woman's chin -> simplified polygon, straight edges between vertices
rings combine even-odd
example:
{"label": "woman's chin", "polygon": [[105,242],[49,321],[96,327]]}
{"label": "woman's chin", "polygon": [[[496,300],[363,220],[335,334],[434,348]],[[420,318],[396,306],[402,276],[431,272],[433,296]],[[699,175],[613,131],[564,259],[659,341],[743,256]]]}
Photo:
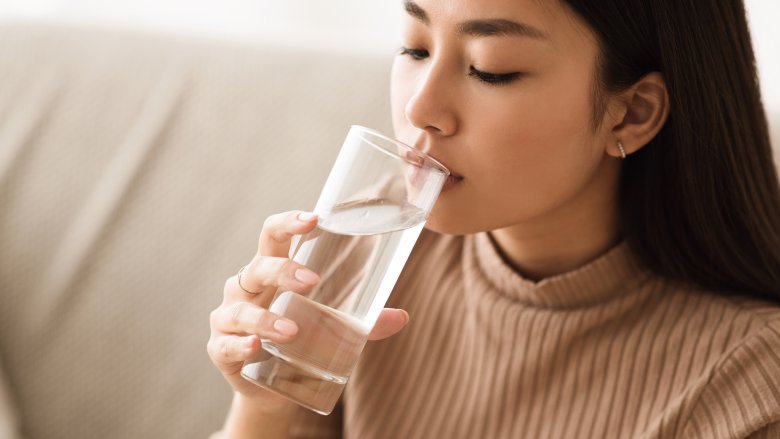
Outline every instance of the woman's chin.
{"label": "woman's chin", "polygon": [[462,218],[457,219],[452,217],[448,217],[441,215],[436,215],[434,210],[428,218],[425,225],[425,229],[441,234],[452,235],[462,235],[478,233],[480,230],[464,222]]}

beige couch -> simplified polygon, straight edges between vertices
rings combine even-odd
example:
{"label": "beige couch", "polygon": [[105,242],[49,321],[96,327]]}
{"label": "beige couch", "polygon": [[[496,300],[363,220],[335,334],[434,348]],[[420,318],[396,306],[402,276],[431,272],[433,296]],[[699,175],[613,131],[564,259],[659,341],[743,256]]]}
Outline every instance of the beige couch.
{"label": "beige couch", "polygon": [[10,437],[12,428],[7,399],[13,401],[25,438],[204,438],[222,424],[232,393],[207,357],[208,313],[220,302],[223,281],[251,258],[263,220],[271,213],[297,208],[311,209],[350,123],[363,124],[389,133],[388,75],[392,52],[371,56],[343,55],[298,49],[221,43],[108,30],[25,23],[0,23],[0,369],[5,371],[5,393],[0,379],[0,438]]}

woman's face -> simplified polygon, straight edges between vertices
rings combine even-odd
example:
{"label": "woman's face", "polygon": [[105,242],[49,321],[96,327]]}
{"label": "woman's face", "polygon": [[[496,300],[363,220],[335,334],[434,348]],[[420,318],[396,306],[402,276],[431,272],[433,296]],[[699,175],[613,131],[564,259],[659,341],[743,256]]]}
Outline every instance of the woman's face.
{"label": "woman's face", "polygon": [[606,147],[615,140],[607,123],[594,129],[593,103],[594,77],[598,49],[595,37],[573,12],[557,1],[521,0],[407,0],[401,39],[404,47],[394,62],[392,77],[392,108],[395,133],[400,140],[432,155],[463,179],[443,190],[426,226],[441,233],[464,234],[550,220],[554,217],[571,216],[572,206],[588,204],[582,199],[613,199],[612,187],[617,178],[617,161],[606,154]]}

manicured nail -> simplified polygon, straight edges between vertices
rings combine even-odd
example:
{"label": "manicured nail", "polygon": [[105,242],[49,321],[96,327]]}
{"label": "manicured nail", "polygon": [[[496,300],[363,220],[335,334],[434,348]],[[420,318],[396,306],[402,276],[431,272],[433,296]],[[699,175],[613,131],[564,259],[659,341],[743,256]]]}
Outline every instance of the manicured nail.
{"label": "manicured nail", "polygon": [[296,334],[298,329],[296,324],[290,321],[281,319],[275,321],[273,325],[274,329],[281,335],[292,335]]}
{"label": "manicured nail", "polygon": [[315,218],[316,214],[308,212],[302,212],[298,214],[298,219],[302,221],[307,222]]}
{"label": "manicured nail", "polygon": [[408,313],[406,311],[402,310],[401,311],[403,315],[403,323],[404,325],[408,324],[410,318]]}
{"label": "manicured nail", "polygon": [[304,269],[297,269],[294,274],[296,279],[301,282],[309,284],[316,284],[319,280],[319,276],[312,272]]}

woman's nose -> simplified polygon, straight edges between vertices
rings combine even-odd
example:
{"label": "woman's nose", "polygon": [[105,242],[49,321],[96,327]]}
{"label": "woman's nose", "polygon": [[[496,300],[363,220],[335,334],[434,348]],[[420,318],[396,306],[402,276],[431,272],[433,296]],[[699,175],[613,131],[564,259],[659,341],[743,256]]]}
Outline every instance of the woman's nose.
{"label": "woman's nose", "polygon": [[427,71],[420,75],[415,91],[407,102],[404,111],[406,119],[415,127],[433,134],[448,136],[454,134],[457,129],[457,119],[455,114],[452,100],[454,93],[453,86],[446,79],[446,73],[442,66],[431,63]]}

